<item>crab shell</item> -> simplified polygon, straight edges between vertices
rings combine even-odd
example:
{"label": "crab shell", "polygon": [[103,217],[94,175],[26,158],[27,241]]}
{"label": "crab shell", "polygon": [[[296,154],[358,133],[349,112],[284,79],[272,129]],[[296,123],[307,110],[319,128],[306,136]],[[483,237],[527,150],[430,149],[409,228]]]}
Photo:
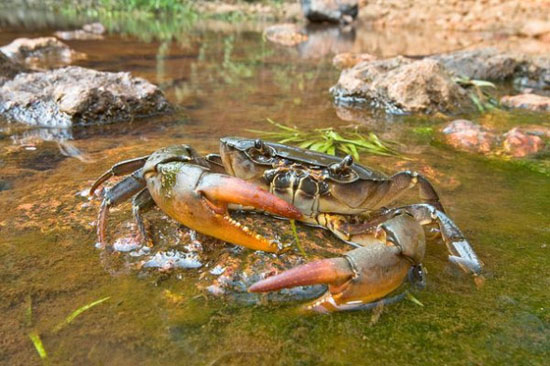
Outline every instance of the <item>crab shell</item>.
{"label": "crab shell", "polygon": [[353,162],[351,157],[340,158],[303,149],[270,142],[234,137],[226,137],[221,139],[220,149],[222,162],[228,174],[250,181],[268,190],[296,206],[308,217],[320,212],[348,214],[356,214],[379,208],[396,199],[396,195],[388,196],[392,182],[388,177],[381,173],[367,168]]}

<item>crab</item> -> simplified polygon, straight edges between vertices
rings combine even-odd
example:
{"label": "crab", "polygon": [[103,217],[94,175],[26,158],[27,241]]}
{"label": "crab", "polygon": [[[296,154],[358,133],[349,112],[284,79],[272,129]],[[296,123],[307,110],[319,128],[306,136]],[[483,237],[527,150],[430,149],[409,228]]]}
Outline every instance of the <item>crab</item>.
{"label": "crab", "polygon": [[[303,308],[309,311],[326,312],[345,310],[363,309],[381,301],[389,301],[397,297],[388,297],[408,279],[415,283],[422,282],[421,264],[425,250],[424,225],[436,222],[451,254],[449,260],[480,279],[481,265],[471,247],[458,228],[447,216],[432,185],[423,176],[410,172],[401,172],[389,178],[372,170],[356,164],[350,156],[340,158],[264,141],[239,138],[222,138],[220,155],[211,154],[203,158],[187,145],[164,148],[148,156],[117,163],[92,185],[91,193],[112,176],[130,174],[106,192],[100,211],[98,222],[98,237],[101,248],[106,246],[105,231],[109,209],[133,196],[133,212],[142,240],[147,237],[141,214],[156,205],[170,217],[194,230],[250,249],[278,253],[284,252],[287,248],[263,237],[231,218],[226,208],[249,208],[327,228],[346,242],[356,247],[342,257],[326,259],[305,264],[260,281],[249,288],[249,292],[265,292],[305,285],[328,284],[328,292]],[[421,197],[426,203],[393,208],[385,208],[408,188],[419,187]]]}

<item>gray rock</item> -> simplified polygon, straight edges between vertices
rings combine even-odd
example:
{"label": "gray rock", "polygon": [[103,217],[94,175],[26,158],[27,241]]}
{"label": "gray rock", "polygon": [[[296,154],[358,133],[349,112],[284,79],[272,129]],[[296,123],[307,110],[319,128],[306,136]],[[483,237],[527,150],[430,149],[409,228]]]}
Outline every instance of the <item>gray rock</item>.
{"label": "gray rock", "polygon": [[471,50],[454,52],[440,55],[431,56],[430,58],[440,61],[445,67],[455,75],[461,77],[466,77],[471,79],[500,81],[513,80],[515,84],[524,87],[543,89],[550,89],[550,58],[542,56],[533,57],[524,55],[518,55],[511,53],[501,52],[493,48],[482,48]]}
{"label": "gray rock", "polygon": [[515,84],[521,87],[524,87],[550,90],[550,57],[539,56],[531,58],[520,64],[519,68],[514,80]]}
{"label": "gray rock", "polygon": [[28,124],[47,127],[68,127],[74,124],[101,124],[132,120],[133,119],[167,112],[170,108],[163,94],[158,87],[141,78],[132,77],[129,73],[118,73],[102,72],[73,66],[50,71],[20,74],[0,87],[0,114],[4,115],[11,120]]}
{"label": "gray rock", "polygon": [[432,56],[431,58],[440,61],[446,68],[457,76],[480,80],[504,80],[512,78],[515,74],[521,62],[522,61],[509,54],[499,52],[495,49],[491,48],[482,48],[484,49],[467,50]]}
{"label": "gray rock", "polygon": [[358,0],[301,0],[302,10],[305,17],[312,22],[318,22],[349,23],[357,17],[359,8],[358,7]]}
{"label": "gray rock", "polygon": [[369,62],[363,62],[350,69],[343,70],[337,84],[330,89],[337,103],[344,104],[369,104],[374,107],[383,108],[390,113],[400,113],[423,112],[428,113],[440,111],[447,112],[471,106],[471,101],[467,98],[466,91],[453,81],[452,76],[438,61],[432,59],[412,60],[401,56],[389,59]]}

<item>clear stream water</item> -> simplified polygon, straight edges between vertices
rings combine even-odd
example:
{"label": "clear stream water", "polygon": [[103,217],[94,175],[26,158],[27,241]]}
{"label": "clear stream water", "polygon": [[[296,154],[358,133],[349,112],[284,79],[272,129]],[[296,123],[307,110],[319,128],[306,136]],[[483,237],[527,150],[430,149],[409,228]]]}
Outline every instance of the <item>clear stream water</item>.
{"label": "clear stream water", "polygon": [[[67,41],[70,46],[89,55],[79,65],[107,71],[129,71],[160,85],[177,110],[173,115],[107,126],[65,130],[34,130],[0,120],[0,365],[32,365],[42,363],[28,336],[31,331],[39,332],[52,365],[240,365],[263,364],[286,365],[502,365],[544,365],[550,358],[550,178],[515,164],[454,151],[441,142],[439,135],[418,134],[418,127],[440,128],[446,121],[428,117],[391,117],[365,111],[334,107],[327,90],[340,74],[331,66],[332,50],[364,51],[380,55],[433,53],[460,47],[452,38],[466,43],[480,35],[445,35],[396,31],[379,34],[365,27],[343,35],[332,29],[320,42],[296,50],[278,47],[262,40],[262,24],[252,23],[233,25],[221,22],[197,22],[172,41],[141,41],[147,37],[109,35],[100,41]],[[99,201],[90,201],[81,194],[103,172],[118,160],[144,155],[169,144],[187,143],[204,153],[216,151],[219,137],[230,135],[254,135],[246,129],[270,129],[266,117],[305,129],[354,125],[400,143],[400,151],[411,160],[362,156],[361,162],[388,173],[403,169],[418,169],[433,180],[451,217],[458,223],[485,264],[487,282],[482,288],[447,264],[445,247],[437,240],[430,240],[425,262],[428,272],[428,287],[415,295],[424,307],[407,300],[385,308],[380,315],[369,311],[318,316],[297,315],[293,305],[245,305],[206,295],[194,285],[198,275],[193,270],[146,274],[135,271],[112,271],[105,264],[107,254],[95,248],[95,222]],[[0,45],[19,37],[48,35],[68,25],[62,19],[18,16],[19,21],[1,21]],[[499,112],[469,117],[502,130],[524,123],[550,124],[548,115]],[[51,329],[78,307],[109,295],[111,299],[87,311],[57,333]],[[110,221],[112,238],[116,227],[132,221],[128,204],[115,211]],[[78,157],[66,157],[69,150]]]}

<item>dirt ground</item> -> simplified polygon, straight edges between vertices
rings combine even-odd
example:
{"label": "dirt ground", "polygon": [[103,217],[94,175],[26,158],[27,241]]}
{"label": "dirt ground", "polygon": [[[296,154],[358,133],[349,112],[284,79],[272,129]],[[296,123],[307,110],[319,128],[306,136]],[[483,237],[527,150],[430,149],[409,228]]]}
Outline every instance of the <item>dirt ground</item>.
{"label": "dirt ground", "polygon": [[[550,0],[425,0],[421,1],[409,0],[360,0],[359,20],[371,23],[376,27],[400,27],[404,26],[413,27],[422,27],[426,26],[449,30],[467,30],[476,31],[487,30],[491,31],[500,30],[507,34],[514,33],[530,33],[530,29],[547,26],[546,22],[550,22]],[[224,1],[201,1],[197,5],[200,10],[221,14],[228,12],[242,11],[248,14],[254,14],[267,17],[290,20],[296,19],[301,17],[299,1],[286,1],[282,2],[266,1],[248,2],[228,0]]]}

